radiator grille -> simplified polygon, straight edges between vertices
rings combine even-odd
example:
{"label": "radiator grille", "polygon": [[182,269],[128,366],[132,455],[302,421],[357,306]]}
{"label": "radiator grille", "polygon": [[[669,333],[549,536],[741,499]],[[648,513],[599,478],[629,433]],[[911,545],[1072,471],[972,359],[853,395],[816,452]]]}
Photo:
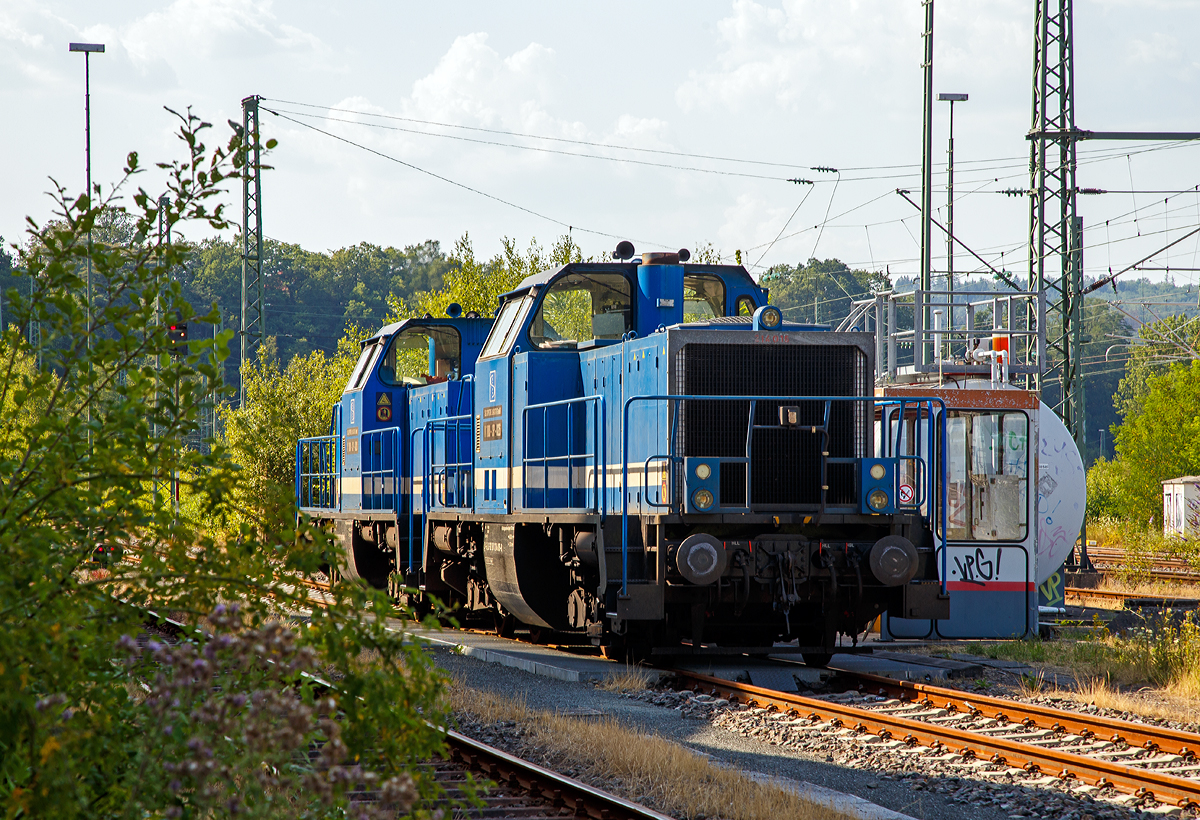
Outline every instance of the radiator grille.
{"label": "radiator grille", "polygon": [[[861,396],[870,394],[868,355],[853,345],[789,345],[688,343],[678,351],[674,378],[676,393],[716,395]],[[810,427],[755,429],[751,454],[751,506],[757,509],[811,507],[820,503],[821,436],[812,434],[810,426],[823,423],[824,402],[800,402],[800,423]],[[676,450],[684,456],[744,457],[750,402],[682,402]],[[862,403],[833,403],[830,421],[830,457],[866,457],[869,439],[867,412]],[[828,466],[828,505],[857,505],[854,466],[832,464]],[[743,482],[744,472],[737,469],[728,482],[722,467],[722,505],[744,504],[744,490],[732,486]],[[778,425],[780,402],[759,402],[755,409],[755,425]]]}

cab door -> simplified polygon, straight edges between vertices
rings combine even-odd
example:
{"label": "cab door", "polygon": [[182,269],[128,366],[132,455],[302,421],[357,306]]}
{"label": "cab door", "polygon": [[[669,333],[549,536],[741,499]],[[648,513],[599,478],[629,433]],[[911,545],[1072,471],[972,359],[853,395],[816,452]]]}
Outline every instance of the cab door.
{"label": "cab door", "polygon": [[476,372],[475,433],[475,507],[478,512],[500,514],[508,513],[511,503],[510,457],[511,405],[511,356],[500,357],[478,362]]}

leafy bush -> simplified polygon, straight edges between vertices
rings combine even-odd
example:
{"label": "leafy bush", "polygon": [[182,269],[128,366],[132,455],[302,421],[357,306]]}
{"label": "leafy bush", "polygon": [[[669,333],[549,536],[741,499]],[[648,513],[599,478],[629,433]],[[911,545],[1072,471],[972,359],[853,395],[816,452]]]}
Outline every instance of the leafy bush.
{"label": "leafy bush", "polygon": [[1125,497],[1122,485],[1124,476],[1123,465],[1099,457],[1087,472],[1087,516],[1090,521],[1106,518],[1117,518],[1125,513]]}
{"label": "leafy bush", "polygon": [[[301,584],[334,554],[325,535],[286,515],[219,540],[151,496],[154,479],[176,472],[184,476],[198,517],[231,519],[240,501],[230,490],[240,471],[219,442],[207,452],[182,446],[196,432],[231,336],[196,333],[189,351],[175,356],[160,316],[177,310],[193,325],[218,322],[217,314],[194,316],[169,273],[185,260],[181,246],[155,243],[159,198],[137,189],[129,241],[90,248],[86,234],[104,208],[121,208],[113,195],[71,198],[58,190],[59,221],[43,227],[33,224],[20,266],[33,278],[34,295],[6,294],[17,324],[4,335],[0,363],[0,591],[0,803],[9,816],[97,817],[200,816],[229,812],[235,796],[252,817],[347,816],[349,776],[332,785],[328,800],[304,792],[307,740],[321,739],[329,749],[340,736],[347,760],[357,760],[379,780],[401,785],[405,771],[428,793],[414,764],[440,748],[440,737],[425,720],[441,721],[442,678],[422,651],[387,626],[392,604],[382,593],[354,585],[337,585],[327,609],[313,608],[305,628],[290,637],[271,624],[309,605]],[[185,158],[165,165],[172,199],[164,217],[172,224],[201,220],[219,231],[228,227],[217,199],[224,183],[240,175],[241,136],[210,152],[201,141],[207,126],[189,113],[179,117]],[[244,601],[236,623],[214,621],[218,637],[150,658],[131,665],[130,638],[141,629],[146,607],[198,620],[227,601]],[[238,794],[175,769],[215,745],[240,767]],[[213,704],[189,679],[220,676],[228,696],[261,694],[258,707],[206,721]],[[319,704],[295,686],[299,672],[316,665],[339,674],[339,689]],[[279,732],[278,719],[299,716],[289,744],[260,744],[254,734]],[[104,567],[94,563],[98,547],[120,547],[128,559]],[[43,331],[36,349],[15,330],[32,319]],[[261,768],[287,760],[279,782],[257,781]],[[90,257],[95,297],[88,310],[85,270]],[[215,737],[226,718],[245,731]],[[264,669],[265,657],[286,661],[278,672]],[[138,157],[129,155],[127,180],[139,171]]]}
{"label": "leafy bush", "polygon": [[281,366],[270,339],[260,347],[257,361],[244,368],[246,404],[241,408],[222,408],[219,412],[224,428],[223,438],[232,458],[242,469],[236,487],[240,510],[255,521],[274,520],[294,514],[294,473],[296,442],[301,438],[328,434],[332,408],[340,397],[359,355],[359,342],[369,334],[357,326],[351,326],[331,357],[320,351],[292,358],[285,367]]}

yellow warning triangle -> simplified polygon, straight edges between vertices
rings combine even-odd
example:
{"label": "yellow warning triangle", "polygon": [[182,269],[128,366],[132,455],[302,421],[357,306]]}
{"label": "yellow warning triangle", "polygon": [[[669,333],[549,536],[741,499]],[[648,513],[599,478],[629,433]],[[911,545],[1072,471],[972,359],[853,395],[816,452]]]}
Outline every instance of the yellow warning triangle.
{"label": "yellow warning triangle", "polygon": [[377,404],[379,406],[390,406],[391,404],[390,398],[388,394],[382,392],[379,396]]}

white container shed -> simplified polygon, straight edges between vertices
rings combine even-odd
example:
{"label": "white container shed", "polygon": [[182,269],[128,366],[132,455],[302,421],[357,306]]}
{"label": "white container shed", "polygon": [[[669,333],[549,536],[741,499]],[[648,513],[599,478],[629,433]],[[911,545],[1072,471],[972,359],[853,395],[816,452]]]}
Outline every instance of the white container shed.
{"label": "white container shed", "polygon": [[1189,538],[1200,535],[1200,476],[1184,476],[1163,481],[1163,518],[1164,535]]}

